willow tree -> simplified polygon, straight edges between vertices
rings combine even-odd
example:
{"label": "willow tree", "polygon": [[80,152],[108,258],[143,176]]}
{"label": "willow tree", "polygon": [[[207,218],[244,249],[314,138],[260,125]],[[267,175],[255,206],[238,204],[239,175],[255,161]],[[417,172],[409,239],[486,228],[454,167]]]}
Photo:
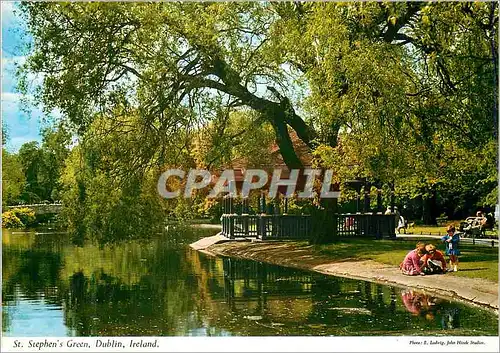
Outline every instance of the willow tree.
{"label": "willow tree", "polygon": [[[275,28],[277,57],[285,56],[307,79],[311,91],[305,102],[320,137],[319,145],[316,150],[325,164],[336,169],[341,181],[362,176],[375,181],[396,182],[396,191],[411,197],[422,197],[429,208],[435,201],[438,190],[450,194],[462,194],[463,198],[453,200],[459,208],[470,196],[479,202],[487,195],[496,196],[496,159],[498,46],[496,40],[498,29],[498,7],[496,3],[379,3],[348,4],[334,3],[310,4],[282,6],[288,20],[279,22]],[[429,214],[426,221],[433,221]]]}
{"label": "willow tree", "polygon": [[[234,108],[245,106],[258,111],[273,127],[284,159],[289,167],[302,167],[294,151],[286,126],[293,127],[304,141],[311,145],[314,137],[312,130],[294,110],[290,101],[281,94],[286,84],[285,74],[279,64],[266,54],[269,50],[270,26],[278,17],[271,7],[258,3],[236,4],[229,3],[211,4],[204,3],[112,4],[98,3],[76,4],[36,4],[24,3],[23,7],[26,12],[30,31],[34,37],[33,53],[26,66],[27,70],[44,74],[44,83],[39,96],[48,108],[57,107],[81,129],[85,130],[96,110],[108,111],[119,103],[135,105],[144,119],[160,135],[201,123],[210,116],[210,110],[216,97],[221,97],[220,103]],[[260,95],[258,90],[267,86],[267,91]]]}
{"label": "willow tree", "polygon": [[133,168],[166,161],[166,154],[185,145],[172,143],[179,133],[198,130],[215,119],[219,110],[250,111],[258,115],[254,122],[272,125],[275,140],[288,168],[303,168],[289,136],[292,131],[325,161],[334,160],[340,177],[350,174],[354,165],[358,175],[384,181],[407,180],[413,170],[423,179],[433,180],[426,169],[440,169],[440,145],[459,144],[476,155],[481,146],[493,140],[496,125],[497,19],[497,3],[309,3],[305,2],[189,3],[39,3],[24,2],[21,7],[33,39],[33,47],[22,71],[20,86],[28,92],[28,73],[39,73],[43,82],[34,96],[49,109],[58,108],[83,135],[97,115],[122,124],[116,117],[116,109],[132,109],[138,114],[143,138],[134,157]]}

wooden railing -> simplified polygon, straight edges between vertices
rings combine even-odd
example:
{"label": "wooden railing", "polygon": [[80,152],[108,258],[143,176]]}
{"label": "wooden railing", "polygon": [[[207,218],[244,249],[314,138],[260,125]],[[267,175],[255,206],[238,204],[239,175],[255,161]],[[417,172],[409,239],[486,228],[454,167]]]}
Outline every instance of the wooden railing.
{"label": "wooden railing", "polygon": [[337,236],[344,237],[354,236],[357,237],[383,238],[384,237],[395,238],[396,236],[395,230],[396,226],[394,215],[372,214],[338,214],[334,216],[337,217]]}
{"label": "wooden railing", "polygon": [[284,214],[266,215],[268,214],[252,215],[225,214],[221,216],[222,228],[222,234],[226,237],[231,239],[252,237],[264,240],[308,240],[310,236],[310,215],[290,215]]}

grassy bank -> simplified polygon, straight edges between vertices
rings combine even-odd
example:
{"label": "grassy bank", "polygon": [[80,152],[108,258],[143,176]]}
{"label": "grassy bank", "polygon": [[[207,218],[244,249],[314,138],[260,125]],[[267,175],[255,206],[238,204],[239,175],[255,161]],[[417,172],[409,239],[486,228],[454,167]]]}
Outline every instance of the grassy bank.
{"label": "grassy bank", "polygon": [[[370,259],[382,263],[392,265],[397,267],[404,258],[408,251],[414,248],[418,239],[412,240],[382,240],[360,239],[343,239],[330,244],[314,246],[314,251],[333,260],[365,260]],[[498,282],[498,248],[493,248],[485,246],[468,244],[460,244],[461,255],[459,258],[459,271],[446,275],[454,276],[476,278],[482,278]],[[433,242],[444,254],[444,248],[439,239],[434,240],[424,239],[423,242]]]}

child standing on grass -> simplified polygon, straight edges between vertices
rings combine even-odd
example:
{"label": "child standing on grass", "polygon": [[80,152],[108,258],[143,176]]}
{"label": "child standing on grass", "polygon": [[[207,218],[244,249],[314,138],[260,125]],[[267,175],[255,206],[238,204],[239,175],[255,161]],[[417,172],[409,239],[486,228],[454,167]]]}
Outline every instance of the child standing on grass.
{"label": "child standing on grass", "polygon": [[446,253],[450,258],[450,271],[457,271],[458,263],[458,256],[460,255],[459,244],[460,236],[455,230],[454,225],[450,225],[446,228],[447,236],[442,237],[442,241],[446,243]]}

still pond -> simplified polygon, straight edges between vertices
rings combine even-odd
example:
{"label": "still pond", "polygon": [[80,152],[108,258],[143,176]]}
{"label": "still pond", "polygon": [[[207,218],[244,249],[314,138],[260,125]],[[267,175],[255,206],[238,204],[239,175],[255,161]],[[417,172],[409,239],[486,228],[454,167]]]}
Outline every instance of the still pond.
{"label": "still pond", "polygon": [[132,241],[102,248],[89,243],[79,247],[73,245],[66,234],[42,230],[23,232],[3,229],[3,244],[2,329],[5,336],[225,336],[302,335],[498,335],[498,317],[491,312],[405,289],[342,278],[333,277],[254,262],[212,257],[191,250],[187,245],[201,237],[214,234],[214,229],[176,230],[144,242]]}

